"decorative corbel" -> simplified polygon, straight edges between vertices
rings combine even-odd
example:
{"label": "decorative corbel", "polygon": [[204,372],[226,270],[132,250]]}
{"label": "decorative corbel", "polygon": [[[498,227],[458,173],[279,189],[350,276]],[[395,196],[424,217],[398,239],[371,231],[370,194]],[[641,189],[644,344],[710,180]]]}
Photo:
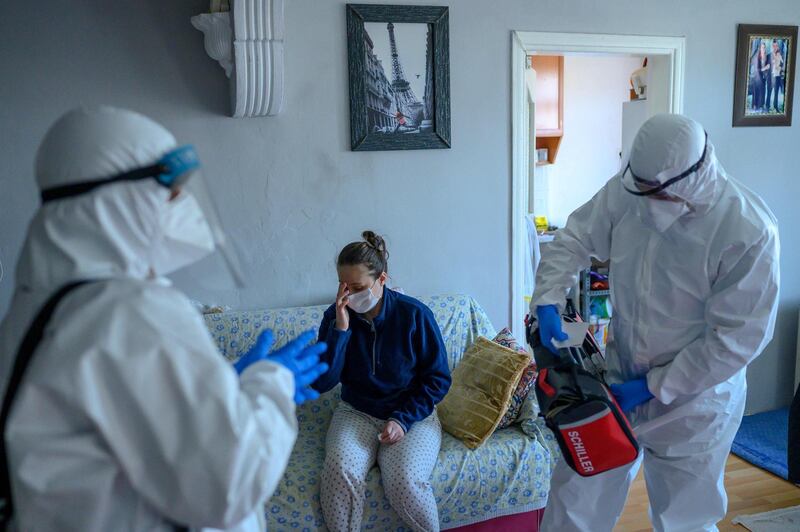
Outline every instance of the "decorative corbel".
{"label": "decorative corbel", "polygon": [[230,80],[232,111],[233,117],[247,117],[277,115],[283,107],[284,75],[283,53],[284,0],[231,0],[231,12],[204,13],[191,18],[193,26],[204,33],[204,41],[206,52],[212,59],[217,60]]}

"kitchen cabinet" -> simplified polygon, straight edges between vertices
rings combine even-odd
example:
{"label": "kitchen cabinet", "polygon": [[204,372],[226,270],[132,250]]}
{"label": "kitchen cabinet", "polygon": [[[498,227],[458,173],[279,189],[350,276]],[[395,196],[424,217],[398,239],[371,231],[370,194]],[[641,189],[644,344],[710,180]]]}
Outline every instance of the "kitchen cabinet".
{"label": "kitchen cabinet", "polygon": [[564,81],[564,56],[534,55],[530,57],[532,67],[536,73],[535,102],[535,149],[547,149],[547,160],[538,164],[553,164],[556,160],[557,155],[563,135]]}

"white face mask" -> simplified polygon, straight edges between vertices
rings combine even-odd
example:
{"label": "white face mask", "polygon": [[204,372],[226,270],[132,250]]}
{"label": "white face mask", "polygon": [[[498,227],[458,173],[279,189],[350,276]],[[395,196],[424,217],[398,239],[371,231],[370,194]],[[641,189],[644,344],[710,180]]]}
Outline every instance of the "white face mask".
{"label": "white face mask", "polygon": [[377,283],[377,279],[371,287],[350,295],[348,297],[348,301],[347,305],[354,311],[360,314],[366,313],[373,309],[378,303],[381,300],[373,294],[372,289]]}
{"label": "white face mask", "polygon": [[652,198],[642,198],[639,205],[639,215],[641,220],[649,226],[662,233],[666,231],[682,216],[692,211],[684,201],[677,202],[651,199]]}
{"label": "white face mask", "polygon": [[195,262],[212,253],[215,247],[211,229],[205,218],[201,209],[194,196],[184,191],[167,203],[158,225],[159,232],[156,236],[151,250],[150,263],[152,269],[157,276],[163,276]]}

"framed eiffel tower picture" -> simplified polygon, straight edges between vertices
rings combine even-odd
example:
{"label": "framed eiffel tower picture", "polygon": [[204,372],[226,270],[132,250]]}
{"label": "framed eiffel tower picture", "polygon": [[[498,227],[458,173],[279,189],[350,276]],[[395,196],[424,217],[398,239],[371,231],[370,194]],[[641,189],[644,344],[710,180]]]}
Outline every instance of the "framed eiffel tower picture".
{"label": "framed eiffel tower picture", "polygon": [[447,6],[377,5],[347,4],[347,15],[351,148],[355,151],[400,150],[450,148],[449,15]]}

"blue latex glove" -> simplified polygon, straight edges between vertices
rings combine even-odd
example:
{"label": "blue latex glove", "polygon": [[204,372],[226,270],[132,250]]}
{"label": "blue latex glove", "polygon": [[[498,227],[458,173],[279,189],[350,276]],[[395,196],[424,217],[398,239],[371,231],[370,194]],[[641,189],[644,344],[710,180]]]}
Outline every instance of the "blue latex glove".
{"label": "blue latex glove", "polygon": [[558,349],[552,344],[552,340],[563,341],[568,339],[568,335],[562,331],[562,319],[557,307],[554,305],[545,305],[543,306],[537,306],[536,310],[540,339],[543,345],[554,354],[557,354]]}
{"label": "blue latex glove", "polygon": [[646,402],[655,397],[649,390],[646,377],[640,378],[631,380],[618,384],[611,384],[610,388],[620,407],[624,412],[628,412],[632,410],[637,406]]}
{"label": "blue latex glove", "polygon": [[272,332],[267,330],[260,335],[253,347],[234,364],[237,373],[241,374],[247,367],[261,360],[266,360],[283,365],[293,373],[295,384],[295,392],[294,399],[297,405],[319,397],[319,393],[308,387],[328,370],[328,364],[320,362],[320,355],[326,351],[327,347],[325,343],[319,343],[312,345],[307,345],[316,337],[313,331],[305,332],[282,348],[274,352],[269,352],[274,340]]}

